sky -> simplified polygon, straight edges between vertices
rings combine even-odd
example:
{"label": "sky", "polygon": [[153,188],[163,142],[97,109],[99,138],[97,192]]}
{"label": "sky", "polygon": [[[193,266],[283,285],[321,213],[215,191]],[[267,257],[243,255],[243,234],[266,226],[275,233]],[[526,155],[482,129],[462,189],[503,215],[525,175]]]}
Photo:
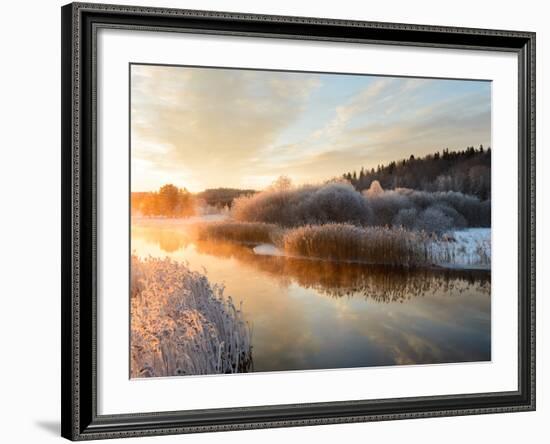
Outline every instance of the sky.
{"label": "sky", "polygon": [[131,65],[131,173],[132,191],[153,191],[168,183],[196,192],[209,188],[226,187],[261,190],[283,175],[288,176],[294,184],[320,183],[350,171],[373,167],[413,155],[417,157],[445,149],[463,149],[469,146],[491,146],[491,83],[487,81],[452,80],[378,76],[142,65]]}

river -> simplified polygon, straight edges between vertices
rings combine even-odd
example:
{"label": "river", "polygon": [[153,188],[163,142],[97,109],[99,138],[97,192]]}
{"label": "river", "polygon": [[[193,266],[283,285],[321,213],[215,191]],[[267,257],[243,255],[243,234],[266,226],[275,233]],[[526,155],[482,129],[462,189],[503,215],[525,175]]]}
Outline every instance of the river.
{"label": "river", "polygon": [[242,301],[242,309],[252,329],[254,371],[273,371],[342,368],[392,365],[487,361],[491,360],[491,271],[476,270],[408,269],[358,264],[347,264],[255,254],[252,246],[218,241],[199,241],[188,235],[186,223],[141,220],[132,224],[131,251],[139,256],[169,257],[187,263],[192,270],[206,273],[210,282],[225,285],[225,294],[230,295],[237,304]]}

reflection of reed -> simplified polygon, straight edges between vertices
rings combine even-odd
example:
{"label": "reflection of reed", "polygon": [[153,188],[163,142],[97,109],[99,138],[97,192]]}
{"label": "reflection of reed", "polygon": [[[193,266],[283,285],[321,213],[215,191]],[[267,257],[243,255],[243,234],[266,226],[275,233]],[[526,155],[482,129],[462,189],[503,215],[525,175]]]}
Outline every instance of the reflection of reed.
{"label": "reflection of reed", "polygon": [[189,226],[184,230],[179,227],[154,227],[132,226],[132,235],[158,245],[164,251],[170,254],[185,247],[191,243],[195,244],[197,252],[216,257],[230,257],[267,274],[287,285],[294,283],[306,288],[312,288],[322,294],[334,297],[351,296],[359,294],[379,302],[402,302],[412,298],[440,291],[446,293],[458,294],[468,290],[478,291],[483,294],[490,294],[490,271],[459,270],[428,268],[405,268],[362,264],[255,255],[250,247],[238,243],[219,240],[197,240],[194,226]]}
{"label": "reflection of reed", "polygon": [[490,272],[419,268],[415,269],[353,263],[343,263],[283,257],[257,256],[250,248],[234,243],[215,241],[217,242],[200,242],[196,244],[198,252],[218,257],[232,257],[273,277],[286,284],[296,283],[302,287],[314,289],[320,293],[333,297],[354,296],[359,294],[378,302],[402,302],[412,298],[440,291],[455,294],[470,290],[478,291],[484,294],[490,294]]}

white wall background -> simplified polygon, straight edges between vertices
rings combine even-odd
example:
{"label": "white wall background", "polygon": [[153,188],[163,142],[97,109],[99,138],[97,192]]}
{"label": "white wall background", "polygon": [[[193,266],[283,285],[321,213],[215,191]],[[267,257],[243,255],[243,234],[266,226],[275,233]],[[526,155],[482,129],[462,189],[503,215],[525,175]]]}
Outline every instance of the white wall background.
{"label": "white wall background", "polygon": [[[57,0],[35,0],[22,2],[10,1],[2,5],[0,33],[0,209],[0,398],[0,434],[2,442],[48,443],[59,439],[60,383],[60,136],[60,7],[64,2]],[[545,323],[550,305],[543,300],[547,282],[544,275],[543,251],[549,252],[548,237],[543,235],[543,224],[550,218],[542,197],[550,193],[549,180],[543,176],[550,166],[543,149],[550,98],[544,76],[550,48],[550,15],[545,10],[545,2],[530,0],[521,2],[465,0],[454,2],[419,0],[410,1],[360,2],[356,0],[321,1],[265,0],[261,2],[250,0],[191,0],[133,1],[115,0],[119,3],[288,15],[300,15],[412,23],[537,31],[538,216],[538,307],[538,412],[328,426],[135,439],[124,442],[148,442],[213,443],[221,440],[231,443],[328,442],[345,441],[447,443],[484,442],[546,442],[550,417],[550,385],[545,383],[549,330]]]}

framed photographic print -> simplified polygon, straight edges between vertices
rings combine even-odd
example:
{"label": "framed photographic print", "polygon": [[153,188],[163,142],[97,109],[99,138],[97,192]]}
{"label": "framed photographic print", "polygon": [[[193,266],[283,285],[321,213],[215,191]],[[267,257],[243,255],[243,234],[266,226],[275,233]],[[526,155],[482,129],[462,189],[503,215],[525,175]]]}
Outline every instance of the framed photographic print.
{"label": "framed photographic print", "polygon": [[71,3],[62,8],[62,436],[77,440],[534,410],[535,401],[535,33],[92,4]]}

